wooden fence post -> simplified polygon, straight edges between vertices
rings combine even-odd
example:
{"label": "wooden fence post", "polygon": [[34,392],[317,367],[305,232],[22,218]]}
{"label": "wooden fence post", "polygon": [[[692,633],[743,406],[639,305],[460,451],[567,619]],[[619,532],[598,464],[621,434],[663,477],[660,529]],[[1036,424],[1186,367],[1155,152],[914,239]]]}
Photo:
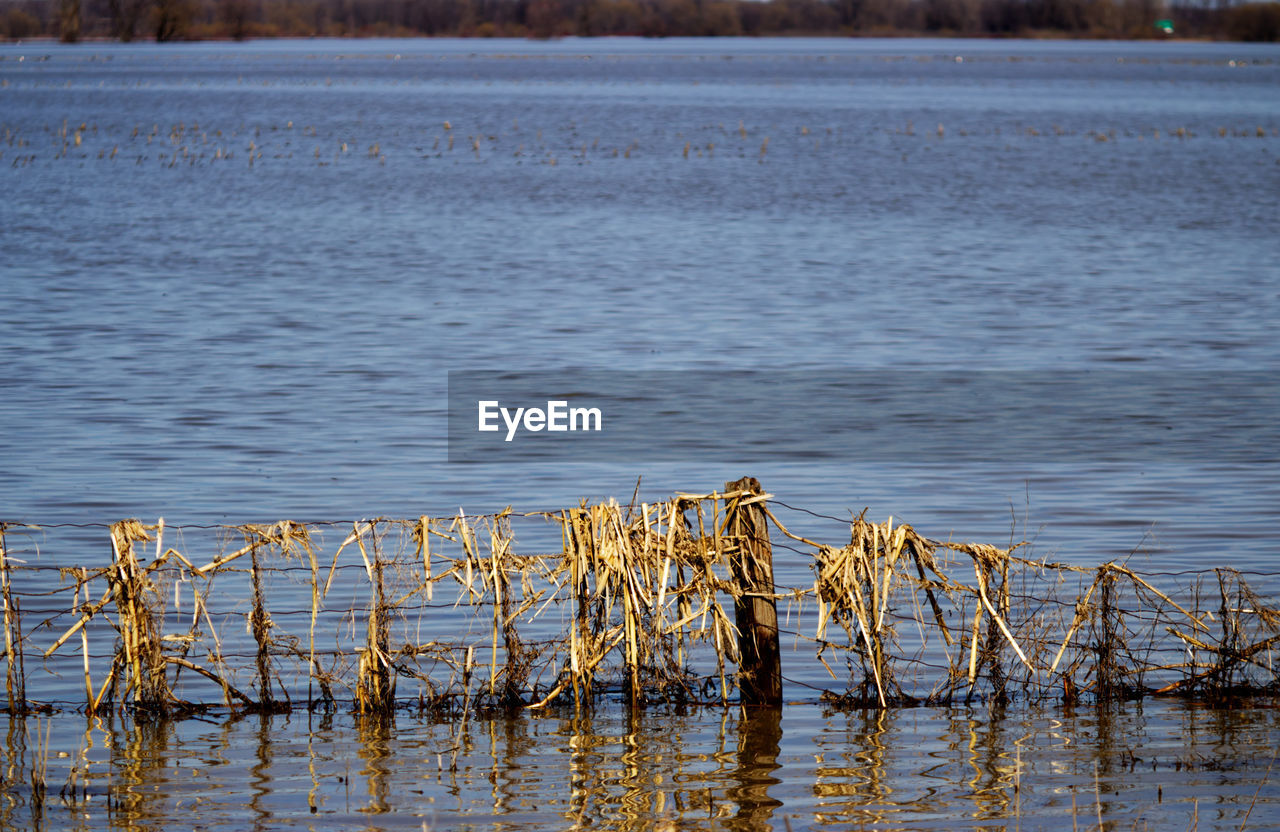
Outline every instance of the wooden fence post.
{"label": "wooden fence post", "polygon": [[[739,636],[740,661],[738,679],[742,705],[781,705],[782,687],[777,616],[772,567],[772,553],[764,510],[760,503],[740,504],[747,497],[729,498],[725,532],[739,541],[730,558],[730,572],[739,592],[735,600],[735,618]],[[748,477],[724,484],[726,492],[748,492],[753,495],[763,494],[761,486],[755,478]]]}

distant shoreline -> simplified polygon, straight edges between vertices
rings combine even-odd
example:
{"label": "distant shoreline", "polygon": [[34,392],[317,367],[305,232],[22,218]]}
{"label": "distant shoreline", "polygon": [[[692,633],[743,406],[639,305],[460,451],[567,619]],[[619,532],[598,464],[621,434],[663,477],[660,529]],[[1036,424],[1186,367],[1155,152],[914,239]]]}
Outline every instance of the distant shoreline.
{"label": "distant shoreline", "polygon": [[382,40],[415,41],[473,40],[482,42],[502,40],[541,43],[569,41],[602,41],[616,39],[631,39],[657,42],[691,40],[751,41],[818,39],[841,40],[907,40],[1031,42],[1056,41],[1068,42],[1153,43],[1272,43],[1206,35],[1134,38],[1118,35],[1076,34],[1058,31],[1041,31],[1010,34],[954,33],[895,31],[891,32],[861,32],[850,34],[822,32],[785,32],[756,35],[672,35],[654,36],[638,34],[566,35],[547,38],[528,35],[423,34],[365,34],[361,33],[310,35],[299,34],[257,35],[240,38],[225,36],[191,37],[160,42],[151,37],[123,41],[107,36],[85,36],[73,42],[64,42],[54,34],[22,38],[0,38],[0,45],[37,44],[67,46],[117,44],[123,45],[152,44],[248,43],[278,41],[364,41]]}
{"label": "distant shoreline", "polygon": [[1195,40],[1273,42],[1280,40],[1280,1],[1230,3],[1211,7],[1189,0],[1174,0],[1158,6],[1094,0],[744,0],[486,0],[482,3],[446,0],[154,0],[11,0],[0,14],[0,39],[12,41],[43,37],[68,42],[107,40],[164,42],[327,37],[349,38],[502,37],[548,40],[566,37],[873,37],[1002,38],[1078,40]]}

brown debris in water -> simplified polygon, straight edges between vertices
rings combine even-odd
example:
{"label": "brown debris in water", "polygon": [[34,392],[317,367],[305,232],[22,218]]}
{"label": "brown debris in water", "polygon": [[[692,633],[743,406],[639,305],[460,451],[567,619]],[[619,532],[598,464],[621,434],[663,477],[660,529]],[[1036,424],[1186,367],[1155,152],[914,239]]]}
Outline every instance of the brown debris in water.
{"label": "brown debris in water", "polygon": [[[61,636],[40,651],[47,660],[79,635],[88,712],[117,708],[170,714],[211,707],[277,711],[348,703],[363,714],[386,715],[398,707],[468,710],[566,707],[580,711],[609,696],[637,706],[647,702],[724,703],[737,700],[757,678],[737,618],[754,598],[778,605],[774,629],[795,646],[813,644],[815,662],[833,677],[824,699],[838,706],[876,707],[969,700],[1106,700],[1152,695],[1211,697],[1280,689],[1271,651],[1280,645],[1280,612],[1233,570],[1217,568],[1180,583],[1114,563],[1082,567],[1024,558],[1025,546],[933,541],[904,523],[849,520],[847,545],[814,542],[785,528],[775,513],[790,508],[746,489],[673,496],[660,502],[588,503],[552,512],[361,520],[344,524],[294,523],[221,527],[223,551],[192,558],[164,544],[165,537],[208,539],[210,531],[125,520],[109,526],[110,564],[64,568],[59,572],[72,609],[46,621]],[[30,569],[4,548],[11,525],[0,528],[0,596],[3,600],[9,711],[28,709],[22,647],[34,643],[18,622],[21,598],[33,594]],[[788,549],[812,557],[812,585],[759,590],[734,562],[769,549],[734,512],[758,504]],[[559,529],[560,551],[521,554],[515,529],[548,522]],[[92,676],[90,645],[113,639],[106,676]],[[796,676],[788,666],[806,659],[794,648],[783,655],[783,674]],[[324,535],[344,535],[327,558]]]}

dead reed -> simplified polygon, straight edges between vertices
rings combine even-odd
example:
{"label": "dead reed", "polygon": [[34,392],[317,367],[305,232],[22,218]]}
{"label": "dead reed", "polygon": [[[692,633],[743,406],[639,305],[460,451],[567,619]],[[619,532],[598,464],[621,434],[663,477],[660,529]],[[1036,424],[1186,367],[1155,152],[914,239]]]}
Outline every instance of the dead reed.
{"label": "dead reed", "polygon": [[6,667],[6,682],[7,708],[10,715],[25,710],[25,675],[22,665],[22,640],[20,610],[11,590],[10,577],[10,565],[5,543],[6,524],[0,523],[0,601],[3,605],[3,619]]}
{"label": "dead reed", "polygon": [[[845,544],[819,543],[788,530],[777,514],[787,509],[748,477],[713,493],[679,494],[655,503],[606,501],[550,512],[361,520],[353,523],[224,527],[215,551],[191,558],[164,544],[167,526],[126,519],[109,527],[110,564],[58,569],[60,587],[33,587],[41,568],[18,562],[0,526],[0,597],[4,605],[7,695],[11,713],[27,707],[20,599],[66,592],[69,603],[45,622],[63,634],[41,652],[48,661],[78,633],[87,712],[117,707],[164,714],[211,707],[274,711],[350,704],[361,713],[384,716],[400,706],[453,710],[565,707],[580,711],[610,696],[634,705],[656,702],[767,704],[782,699],[781,663],[804,661],[802,652],[780,650],[780,637],[808,646],[833,680],[824,698],[838,705],[881,708],[924,702],[1111,699],[1153,695],[1220,696],[1280,689],[1271,651],[1280,643],[1280,613],[1233,570],[1215,569],[1179,586],[1116,563],[1082,567],[1024,558],[1025,547],[929,540],[904,523],[851,517]],[[775,587],[770,532],[812,562],[810,586]],[[542,553],[522,554],[516,528],[538,535],[548,522],[558,531],[559,546]],[[91,659],[106,661],[105,677],[93,678]],[[323,538],[337,534],[331,557]]]}
{"label": "dead reed", "polygon": [[[357,708],[362,713],[388,713],[394,709],[395,689],[390,657],[387,618],[388,614],[384,581],[384,565],[378,549],[377,520],[364,525],[357,524],[352,534],[362,556],[371,587],[371,594],[366,625],[365,646],[360,650],[356,690]],[[364,540],[366,532],[370,537],[373,556],[371,562]]]}

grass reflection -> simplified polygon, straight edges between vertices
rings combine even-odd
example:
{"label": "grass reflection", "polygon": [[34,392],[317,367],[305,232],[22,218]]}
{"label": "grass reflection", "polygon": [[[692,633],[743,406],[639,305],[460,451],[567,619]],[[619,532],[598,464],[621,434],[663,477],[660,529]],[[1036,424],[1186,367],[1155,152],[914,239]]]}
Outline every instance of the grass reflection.
{"label": "grass reflection", "polygon": [[[0,828],[120,830],[327,828],[426,829],[731,830],[738,832],[816,828],[1067,828],[1135,828],[1261,829],[1275,826],[1280,806],[1269,780],[1280,732],[1280,711],[1266,701],[1220,709],[1146,702],[1106,708],[870,708],[842,712],[804,703],[783,708],[595,708],[455,721],[437,715],[315,713],[306,720],[267,714],[181,720],[9,715],[0,755]],[[32,785],[45,783],[44,800]]]}

